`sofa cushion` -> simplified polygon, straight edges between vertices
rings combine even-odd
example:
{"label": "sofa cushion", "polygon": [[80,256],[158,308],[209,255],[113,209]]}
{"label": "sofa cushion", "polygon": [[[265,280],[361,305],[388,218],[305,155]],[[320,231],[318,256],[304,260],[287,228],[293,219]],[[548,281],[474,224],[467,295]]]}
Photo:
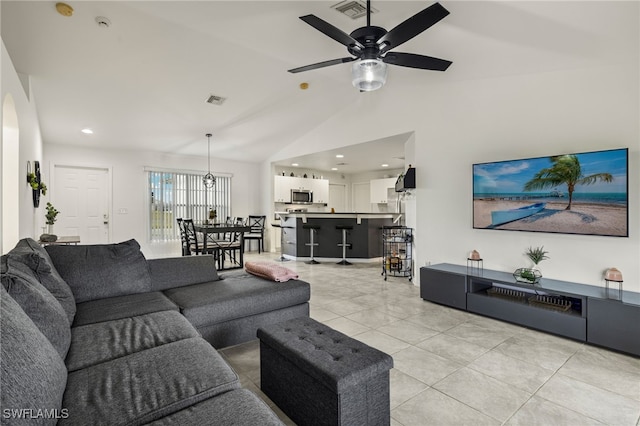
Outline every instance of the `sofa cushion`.
{"label": "sofa cushion", "polygon": [[108,298],[84,302],[77,305],[77,311],[73,327],[78,326],[95,323],[120,319],[157,312],[170,310],[177,311],[179,310],[178,306],[169,299],[162,292],[149,292]]}
{"label": "sofa cushion", "polygon": [[49,410],[53,414],[50,419],[40,418],[31,423],[56,425],[55,415],[63,416],[62,403],[67,377],[67,373],[64,363],[56,350],[19,306],[0,285],[0,363],[0,373],[2,380],[0,388],[0,402],[3,417],[2,424],[26,424],[24,420],[4,418],[5,410],[31,410],[29,414],[36,415],[41,410]]}
{"label": "sofa cushion", "polygon": [[72,290],[77,303],[110,297],[151,291],[151,285],[149,271],[147,263],[136,240],[131,240],[117,244],[95,245],[48,245],[46,250],[50,256],[55,267]]}
{"label": "sofa cushion", "polygon": [[63,406],[73,415],[66,419],[61,419],[57,425],[83,425],[103,419],[108,419],[109,424],[139,424],[152,421],[180,410],[214,396],[239,387],[238,376],[225,362],[213,347],[201,338],[191,338],[152,348],[90,367],[69,373],[66,391],[64,395]]}
{"label": "sofa cushion", "polygon": [[2,255],[0,259],[0,281],[7,292],[17,303],[59,353],[61,358],[65,357],[70,345],[71,337],[67,315],[60,304],[38,281],[32,270],[24,264],[7,255]]}
{"label": "sofa cushion", "polygon": [[210,425],[208,424],[243,426],[277,426],[284,425],[270,408],[252,392],[246,389],[237,389],[207,400],[155,421],[149,424],[154,426],[171,425]]}
{"label": "sofa cushion", "polygon": [[216,281],[220,279],[216,269],[215,258],[211,256],[202,255],[204,256],[193,256],[170,258],[150,259],[147,261],[150,269],[152,290],[162,290],[194,284]]}
{"label": "sofa cushion", "polygon": [[181,311],[190,322],[198,328],[204,326],[271,311],[309,302],[310,294],[310,287],[308,283],[300,280],[292,280],[282,283],[277,283],[253,276],[245,272],[240,274],[231,274],[216,282],[199,284],[167,290],[163,292],[180,307]]}
{"label": "sofa cushion", "polygon": [[70,372],[161,345],[188,338],[199,337],[199,333],[178,311],[163,311],[133,317],[75,327],[71,330],[72,334],[71,345],[65,361]]}
{"label": "sofa cushion", "polygon": [[16,260],[23,262],[34,271],[40,283],[56,298],[63,308],[68,316],[69,324],[72,324],[76,309],[76,303],[72,292],[69,286],[62,278],[54,266],[46,250],[34,240],[30,238],[26,238],[19,241],[15,248],[11,250],[8,254],[10,256],[16,255]]}

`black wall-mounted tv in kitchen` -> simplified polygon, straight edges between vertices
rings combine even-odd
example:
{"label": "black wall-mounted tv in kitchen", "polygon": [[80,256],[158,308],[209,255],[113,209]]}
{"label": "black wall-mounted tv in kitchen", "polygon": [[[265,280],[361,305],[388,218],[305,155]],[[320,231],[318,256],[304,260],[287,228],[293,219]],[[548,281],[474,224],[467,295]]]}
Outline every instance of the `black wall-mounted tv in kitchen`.
{"label": "black wall-mounted tv in kitchen", "polygon": [[477,164],[473,164],[473,228],[576,234],[628,237],[628,148],[617,149]]}

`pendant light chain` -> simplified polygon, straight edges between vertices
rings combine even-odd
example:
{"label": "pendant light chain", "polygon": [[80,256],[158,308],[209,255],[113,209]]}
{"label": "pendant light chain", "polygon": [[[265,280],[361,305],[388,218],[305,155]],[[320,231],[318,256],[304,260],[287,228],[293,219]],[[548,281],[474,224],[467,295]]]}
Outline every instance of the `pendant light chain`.
{"label": "pendant light chain", "polygon": [[212,175],[211,170],[210,144],[210,139],[212,135],[212,134],[208,133],[205,135],[208,139],[208,172],[207,174],[203,176],[203,184],[208,188],[212,188],[215,184],[215,177]]}

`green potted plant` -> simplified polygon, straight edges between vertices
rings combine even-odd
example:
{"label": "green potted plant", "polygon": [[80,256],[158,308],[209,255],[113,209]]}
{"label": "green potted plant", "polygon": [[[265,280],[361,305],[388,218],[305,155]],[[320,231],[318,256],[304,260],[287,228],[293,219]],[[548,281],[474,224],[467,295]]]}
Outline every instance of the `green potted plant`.
{"label": "green potted plant", "polygon": [[40,236],[40,241],[53,242],[57,240],[57,236],[53,234],[53,226],[57,219],[57,217],[60,212],[49,202],[47,202],[46,207],[46,212],[45,216],[47,228],[47,232]]}
{"label": "green potted plant", "polygon": [[545,251],[543,246],[540,247],[530,247],[525,251],[525,255],[531,260],[532,266],[528,268],[520,268],[515,271],[513,275],[517,281],[536,284],[542,276],[541,272],[538,265],[542,261],[549,258],[548,251]]}
{"label": "green potted plant", "polygon": [[542,261],[549,258],[547,255],[549,251],[545,251],[543,246],[539,247],[530,247],[525,251],[525,255],[530,259],[533,264],[531,269],[535,269],[539,270],[538,264]]}

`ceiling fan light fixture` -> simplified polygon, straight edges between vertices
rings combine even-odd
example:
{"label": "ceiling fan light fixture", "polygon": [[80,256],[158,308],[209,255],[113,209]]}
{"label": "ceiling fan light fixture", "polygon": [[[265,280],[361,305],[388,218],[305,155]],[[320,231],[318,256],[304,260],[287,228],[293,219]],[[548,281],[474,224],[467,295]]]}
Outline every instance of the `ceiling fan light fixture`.
{"label": "ceiling fan light fixture", "polygon": [[373,91],[379,89],[386,83],[387,73],[387,66],[381,59],[362,59],[353,63],[352,68],[352,83],[355,88],[361,91]]}

